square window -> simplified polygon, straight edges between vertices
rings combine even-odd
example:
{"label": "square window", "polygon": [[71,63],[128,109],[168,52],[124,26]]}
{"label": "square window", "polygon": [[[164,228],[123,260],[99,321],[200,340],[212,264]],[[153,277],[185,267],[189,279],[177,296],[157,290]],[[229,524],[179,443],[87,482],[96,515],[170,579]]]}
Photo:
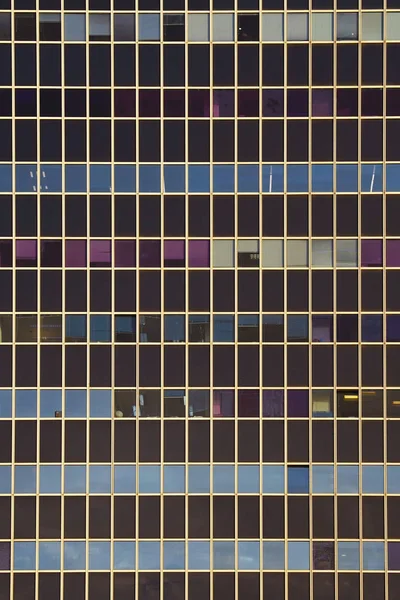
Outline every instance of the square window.
{"label": "square window", "polygon": [[139,14],[139,41],[160,41],[160,16],[157,14]]}
{"label": "square window", "polygon": [[231,13],[213,13],[213,41],[234,41],[234,15]]}
{"label": "square window", "polygon": [[109,41],[111,38],[110,15],[104,14],[89,14],[89,41]]}
{"label": "square window", "polygon": [[309,494],[309,467],[297,466],[288,467],[287,473],[288,481],[288,494]]}
{"label": "square window", "polygon": [[281,13],[262,13],[262,41],[283,41],[284,33],[284,15]]}
{"label": "square window", "polygon": [[86,19],[84,14],[64,14],[64,41],[86,41]]}
{"label": "square window", "polygon": [[304,13],[289,13],[287,17],[287,41],[305,41],[309,39],[309,18],[308,14]]}
{"label": "square window", "polygon": [[347,12],[345,13],[337,13],[337,40],[358,40],[358,13],[353,13]]}
{"label": "square window", "polygon": [[307,267],[309,263],[308,254],[308,240],[287,240],[287,257],[286,259],[288,267]]}
{"label": "square window", "polygon": [[386,39],[390,41],[400,40],[400,12],[386,12]]}
{"label": "square window", "polygon": [[210,41],[210,33],[209,14],[193,14],[188,14],[188,41]]}
{"label": "square window", "polygon": [[262,268],[283,267],[283,240],[262,240]]}
{"label": "square window", "polygon": [[135,15],[130,13],[126,13],[120,14],[114,14],[114,41],[131,41],[135,40]]}
{"label": "square window", "polygon": [[[377,13],[364,12],[362,15],[362,41],[378,41],[383,40],[383,13]],[[392,13],[387,13],[388,21]]]}
{"label": "square window", "polygon": [[333,13],[322,13],[312,12],[312,41],[333,41]]}

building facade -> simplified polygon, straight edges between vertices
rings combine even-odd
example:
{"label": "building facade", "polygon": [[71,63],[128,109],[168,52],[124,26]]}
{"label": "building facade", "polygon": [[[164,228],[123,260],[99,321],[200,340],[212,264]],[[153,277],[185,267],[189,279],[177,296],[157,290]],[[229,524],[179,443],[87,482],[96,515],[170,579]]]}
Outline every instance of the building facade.
{"label": "building facade", "polygon": [[0,600],[399,600],[400,587],[400,0],[0,0]]}

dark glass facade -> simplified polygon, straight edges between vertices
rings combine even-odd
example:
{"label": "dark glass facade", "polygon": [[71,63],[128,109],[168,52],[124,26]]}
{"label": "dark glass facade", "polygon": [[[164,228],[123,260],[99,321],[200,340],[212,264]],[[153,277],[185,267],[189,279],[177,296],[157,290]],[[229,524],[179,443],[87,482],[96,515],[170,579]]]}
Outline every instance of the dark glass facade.
{"label": "dark glass facade", "polygon": [[0,0],[0,600],[399,600],[400,591],[400,0]]}

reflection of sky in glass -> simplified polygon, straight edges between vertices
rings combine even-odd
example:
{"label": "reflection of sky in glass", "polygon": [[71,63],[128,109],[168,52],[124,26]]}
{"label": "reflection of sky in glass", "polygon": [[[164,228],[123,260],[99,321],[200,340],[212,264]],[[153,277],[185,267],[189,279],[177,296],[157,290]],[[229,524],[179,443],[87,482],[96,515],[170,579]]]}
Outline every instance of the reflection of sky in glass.
{"label": "reflection of sky in glass", "polygon": [[119,570],[135,570],[135,542],[119,541],[114,543],[114,569]]}
{"label": "reflection of sky in glass", "polygon": [[82,570],[86,568],[86,542],[70,541],[66,541],[64,544],[64,570]]}
{"label": "reflection of sky in glass", "polygon": [[213,541],[213,562],[214,560],[213,568],[223,570],[233,570],[235,567],[235,545],[234,541]]}
{"label": "reflection of sky in glass", "polygon": [[292,467],[288,467],[287,473],[288,477],[288,493],[309,493],[309,467]]}
{"label": "reflection of sky in glass", "polygon": [[47,494],[45,493],[57,494],[61,493],[61,465],[40,465],[40,493]]}
{"label": "reflection of sky in glass", "polygon": [[337,489],[338,493],[359,493],[359,483],[358,479],[359,475],[359,470],[357,465],[351,466],[342,465],[337,467]]}
{"label": "reflection of sky in glass", "polygon": [[393,493],[400,494],[400,466],[388,465],[387,468],[387,493]]}
{"label": "reflection of sky in glass", "polygon": [[36,390],[17,390],[15,396],[15,416],[22,418],[36,417],[37,413],[37,394]]}
{"label": "reflection of sky in glass", "polygon": [[235,493],[235,467],[232,465],[213,465],[213,493]]}
{"label": "reflection of sky in glass", "polygon": [[114,465],[114,492],[117,493],[131,493],[131,494],[136,492],[136,467],[133,465]]}
{"label": "reflection of sky in glass", "polygon": [[61,390],[40,390],[40,416],[43,417],[54,418],[56,412],[62,410],[62,394]]}
{"label": "reflection of sky in glass", "polygon": [[39,544],[39,570],[60,570],[61,544],[61,542],[57,541],[51,542],[45,541],[47,542],[41,541]]}
{"label": "reflection of sky in glass", "polygon": [[206,541],[188,541],[188,570],[210,570],[210,542]]}
{"label": "reflection of sky in glass", "polygon": [[178,542],[174,541],[172,542],[164,542],[164,569],[169,570],[176,570],[185,568],[185,545],[183,541]]}
{"label": "reflection of sky in glass", "polygon": [[360,570],[359,542],[347,542],[339,541],[337,549],[338,561],[338,570]]}
{"label": "reflection of sky in glass", "polygon": [[159,465],[145,466],[139,464],[139,493],[160,493],[160,482],[161,470]]}
{"label": "reflection of sky in glass", "polygon": [[298,542],[288,541],[288,570],[309,570],[310,566],[309,553],[309,546],[310,542],[306,541]]}
{"label": "reflection of sky in glass", "polygon": [[32,465],[18,465],[14,467],[14,492],[23,494],[30,493],[36,493],[36,466]]}
{"label": "reflection of sky in glass", "polygon": [[[379,494],[383,493],[384,489],[384,467],[379,465],[363,465],[362,468],[362,492],[365,493]],[[400,477],[399,479],[399,491],[400,489]],[[399,476],[400,474],[400,468],[399,470]]]}
{"label": "reflection of sky in glass", "polygon": [[106,494],[111,493],[111,465],[89,465],[89,493],[101,493]]}
{"label": "reflection of sky in glass", "polygon": [[8,418],[12,416],[12,395],[11,390],[0,390],[0,417],[4,418],[4,417]]}
{"label": "reflection of sky in glass", "polygon": [[283,541],[269,541],[263,543],[263,569],[268,570],[283,570],[285,565],[284,563],[285,559],[285,545]]}
{"label": "reflection of sky in glass", "polygon": [[86,493],[86,466],[82,465],[65,465],[64,468],[64,493]]}
{"label": "reflection of sky in glass", "polygon": [[14,542],[14,570],[35,570],[36,554],[36,542]]}
{"label": "reflection of sky in glass", "polygon": [[86,390],[66,390],[65,395],[65,409],[66,417],[86,417],[87,411],[87,406],[86,408],[87,401]]}
{"label": "reflection of sky in glass", "polygon": [[328,493],[332,494],[334,490],[334,467],[330,465],[313,465],[312,470],[312,477],[313,493]]}
{"label": "reflection of sky in glass", "polygon": [[260,480],[259,465],[240,465],[237,467],[238,471],[238,493],[259,493],[260,485]]}
{"label": "reflection of sky in glass", "polygon": [[139,570],[160,570],[160,542],[139,541]]}
{"label": "reflection of sky in glass", "polygon": [[370,541],[363,541],[363,570],[385,570],[385,561],[384,542]]}
{"label": "reflection of sky in glass", "polygon": [[260,566],[259,547],[259,542],[240,541],[238,544],[238,566],[240,570],[259,570]]}
{"label": "reflection of sky in glass", "polygon": [[0,465],[0,493],[3,494],[10,494],[11,492],[11,466]]}
{"label": "reflection of sky in glass", "polygon": [[188,470],[188,489],[189,493],[210,493],[210,467],[206,465],[189,465]]}
{"label": "reflection of sky in glass", "polygon": [[89,541],[89,570],[110,570],[110,541],[105,541],[99,542]]}
{"label": "reflection of sky in glass", "polygon": [[185,465],[164,465],[164,493],[185,493]]}
{"label": "reflection of sky in glass", "polygon": [[263,486],[262,493],[284,493],[284,465],[263,465]]}

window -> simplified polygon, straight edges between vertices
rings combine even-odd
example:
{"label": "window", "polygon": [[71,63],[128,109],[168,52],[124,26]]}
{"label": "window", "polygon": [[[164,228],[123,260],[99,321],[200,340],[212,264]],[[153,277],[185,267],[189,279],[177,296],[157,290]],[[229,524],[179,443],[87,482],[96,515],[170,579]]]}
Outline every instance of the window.
{"label": "window", "polygon": [[337,40],[358,40],[358,13],[350,13],[337,13]]}
{"label": "window", "polygon": [[195,14],[193,13],[188,15],[188,41],[209,41],[210,37],[209,14]]}
{"label": "window", "polygon": [[210,342],[210,319],[209,315],[189,315],[189,342]]}
{"label": "window", "polygon": [[89,14],[89,41],[109,41],[111,37],[110,16],[106,14]]}
{"label": "window", "polygon": [[391,41],[396,40],[400,40],[400,12],[387,12],[386,15],[386,38]]}
{"label": "window", "polygon": [[39,18],[39,32],[41,41],[54,41],[61,40],[61,13],[40,13]]}
{"label": "window", "polygon": [[333,244],[331,240],[312,240],[312,267],[333,267]]}
{"label": "window", "polygon": [[308,267],[308,240],[287,240],[287,267]]}
{"label": "window", "polygon": [[259,339],[259,320],[258,315],[242,315],[244,314],[238,316],[238,342],[257,342]]}
{"label": "window", "polygon": [[283,14],[269,13],[262,13],[262,41],[283,41],[284,29],[284,18]]}
{"label": "window", "polygon": [[301,466],[292,466],[288,468],[287,472],[288,480],[288,494],[309,494],[309,468]]}
{"label": "window", "polygon": [[202,418],[210,416],[210,394],[209,390],[195,390],[191,389],[189,392],[189,417],[195,418],[198,417]]}
{"label": "window", "polygon": [[235,338],[234,335],[234,315],[214,315],[214,327],[213,334],[214,342],[233,342]]}
{"label": "window", "polygon": [[15,39],[18,41],[32,41],[36,40],[36,15],[28,13],[16,13],[14,17],[15,19]]}
{"label": "window", "polygon": [[259,263],[259,244],[258,240],[238,240],[238,267],[258,267]]}
{"label": "window", "polygon": [[309,35],[308,31],[309,23],[308,25],[309,18],[308,14],[302,13],[289,13],[287,17],[287,41],[305,41],[309,39]]}
{"label": "window", "polygon": [[[383,13],[374,13],[362,12],[362,41],[378,41],[383,39]],[[388,22],[393,13],[387,13]]]}
{"label": "window", "polygon": [[262,267],[265,268],[283,267],[283,240],[262,240]]}
{"label": "window", "polygon": [[139,14],[139,41],[160,41],[160,16],[157,14]]}
{"label": "window", "polygon": [[135,15],[130,13],[114,13],[114,41],[131,41],[135,40]]}
{"label": "window", "polygon": [[164,417],[185,417],[186,413],[186,398],[184,390],[164,390]]}
{"label": "window", "polygon": [[166,315],[164,318],[164,342],[185,342],[185,319],[184,315]]}
{"label": "window", "polygon": [[8,13],[1,13],[0,16],[0,40],[6,40],[6,41],[11,39],[11,15]]}
{"label": "window", "polygon": [[357,390],[351,390],[347,391],[337,391],[337,417],[352,417],[357,418],[359,415],[359,399]]}
{"label": "window", "polygon": [[213,13],[213,41],[234,41],[234,15],[230,13]]}
{"label": "window", "polygon": [[358,244],[357,240],[337,240],[336,245],[336,267],[358,267]]}
{"label": "window", "polygon": [[164,41],[185,41],[185,18],[184,14],[164,14]]}
{"label": "window", "polygon": [[234,267],[234,240],[213,240],[213,267]]}
{"label": "window", "polygon": [[312,41],[333,41],[333,14],[329,13],[322,13],[312,12]]}
{"label": "window", "polygon": [[312,390],[312,417],[333,417],[333,390]]}

